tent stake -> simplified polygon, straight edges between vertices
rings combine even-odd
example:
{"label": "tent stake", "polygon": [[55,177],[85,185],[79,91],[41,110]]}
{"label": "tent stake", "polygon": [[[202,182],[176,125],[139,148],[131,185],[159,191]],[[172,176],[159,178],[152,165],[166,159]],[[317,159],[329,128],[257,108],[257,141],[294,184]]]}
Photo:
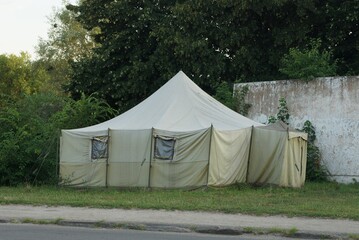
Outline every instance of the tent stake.
{"label": "tent stake", "polygon": [[251,153],[252,143],[252,139],[254,127],[253,125],[251,128],[251,130],[250,143],[248,156],[247,165],[246,181],[247,184],[248,182],[249,171],[250,159]]}

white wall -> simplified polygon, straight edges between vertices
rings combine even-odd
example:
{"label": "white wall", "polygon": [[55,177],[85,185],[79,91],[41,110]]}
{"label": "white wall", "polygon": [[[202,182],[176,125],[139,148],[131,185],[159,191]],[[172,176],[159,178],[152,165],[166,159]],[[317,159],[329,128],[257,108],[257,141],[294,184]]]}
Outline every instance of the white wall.
{"label": "white wall", "polygon": [[356,179],[359,183],[359,76],[352,77],[338,77],[318,78],[307,83],[300,80],[289,80],[236,84],[235,89],[243,85],[249,85],[249,92],[247,96],[247,102],[252,104],[248,117],[262,123],[266,123],[269,115],[275,115],[278,111],[278,103],[280,97],[285,97],[290,114],[290,126],[297,128],[302,128],[305,121],[310,120],[316,129],[317,143],[322,155],[322,162],[328,169],[336,181],[348,183]]}

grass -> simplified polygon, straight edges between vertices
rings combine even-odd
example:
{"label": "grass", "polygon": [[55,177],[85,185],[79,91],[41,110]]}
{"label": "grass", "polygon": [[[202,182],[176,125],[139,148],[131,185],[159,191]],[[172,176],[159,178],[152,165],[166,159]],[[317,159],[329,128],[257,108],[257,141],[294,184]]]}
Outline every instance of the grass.
{"label": "grass", "polygon": [[354,240],[359,240],[359,235],[357,234],[349,234],[349,239]]}
{"label": "grass", "polygon": [[59,224],[59,222],[63,219],[59,218],[58,218],[54,220],[43,220],[28,218],[26,218],[20,221],[23,223],[27,223],[38,224],[44,225],[49,224]]}
{"label": "grass", "polygon": [[335,218],[345,218],[359,220],[359,183],[346,185],[334,183],[308,183],[302,188],[298,189],[274,187],[254,187],[247,185],[238,185],[219,189],[203,188],[191,191],[179,190],[161,190],[135,189],[95,188],[81,189],[45,186],[37,187],[0,187],[0,204],[26,204],[37,205],[87,207],[105,208],[144,209],[184,210],[195,211],[208,211],[230,213],[240,213],[258,215],[278,215]]}

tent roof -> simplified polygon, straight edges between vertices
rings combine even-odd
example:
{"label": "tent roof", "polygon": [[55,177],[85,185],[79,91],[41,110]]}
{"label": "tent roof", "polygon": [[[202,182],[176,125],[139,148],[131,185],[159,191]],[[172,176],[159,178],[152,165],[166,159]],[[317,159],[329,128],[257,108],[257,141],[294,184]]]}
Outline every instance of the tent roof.
{"label": "tent roof", "polygon": [[149,129],[153,128],[174,131],[190,131],[212,127],[222,130],[231,130],[245,128],[253,126],[262,126],[262,124],[258,123],[243,116],[228,108],[213,98],[196,85],[191,79],[186,76],[184,72],[180,71],[157,91],[139,104],[126,112],[108,121],[89,127],[79,129],[69,130],[76,132],[95,132],[110,129]]}

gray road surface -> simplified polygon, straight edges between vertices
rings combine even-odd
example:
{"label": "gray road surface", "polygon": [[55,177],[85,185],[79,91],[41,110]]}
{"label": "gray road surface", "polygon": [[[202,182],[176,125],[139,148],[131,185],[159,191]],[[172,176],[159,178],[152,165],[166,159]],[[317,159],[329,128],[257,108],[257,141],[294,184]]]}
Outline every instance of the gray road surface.
{"label": "gray road surface", "polygon": [[295,228],[301,231],[311,232],[340,233],[344,233],[359,234],[359,221],[330,219],[295,217],[290,218],[282,216],[254,216],[239,214],[230,214],[202,212],[180,211],[150,210],[135,210],[113,209],[80,208],[70,207],[56,207],[38,206],[16,205],[0,205],[0,220],[25,219],[23,218],[40,219],[59,219],[77,221],[99,221],[123,223],[143,223],[179,225],[184,224],[194,226],[202,225],[209,226],[232,227],[276,228],[287,229]]}
{"label": "gray road surface", "polygon": [[[268,239],[268,236],[251,236],[247,235],[239,236],[226,236],[191,233],[175,233],[153,232],[144,231],[124,230],[103,229],[99,229],[76,227],[68,227],[52,225],[15,224],[8,224],[0,224],[0,240],[56,240],[132,240],[163,240],[206,240],[204,239],[213,240],[226,240],[224,239],[232,240],[236,239],[247,240],[257,240]],[[291,238],[284,238],[272,236],[269,238],[271,239],[283,240]]]}

